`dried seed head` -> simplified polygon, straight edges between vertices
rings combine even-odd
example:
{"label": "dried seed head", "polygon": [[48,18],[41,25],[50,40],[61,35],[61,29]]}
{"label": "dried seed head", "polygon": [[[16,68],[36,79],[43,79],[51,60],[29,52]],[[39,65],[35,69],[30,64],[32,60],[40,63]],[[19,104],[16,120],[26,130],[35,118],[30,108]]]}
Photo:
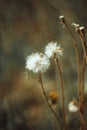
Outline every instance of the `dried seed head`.
{"label": "dried seed head", "polygon": [[81,35],[85,35],[85,28],[86,27],[82,26],[79,28],[80,32]]}
{"label": "dried seed head", "polygon": [[75,31],[79,33],[80,33],[79,26],[80,28],[80,25],[75,23],[73,23],[71,24],[75,27]]}
{"label": "dried seed head", "polygon": [[61,15],[59,16],[60,22],[60,23],[64,25],[65,23],[65,19],[63,15]]}
{"label": "dried seed head", "polygon": [[83,26],[82,26],[78,29],[83,30],[86,28]]}
{"label": "dried seed head", "polygon": [[69,111],[75,113],[73,112],[78,112],[79,110],[79,104],[77,100],[75,99],[74,99],[69,103],[68,107]]}
{"label": "dried seed head", "polygon": [[75,28],[80,27],[80,25],[75,23],[72,23],[72,24]]}

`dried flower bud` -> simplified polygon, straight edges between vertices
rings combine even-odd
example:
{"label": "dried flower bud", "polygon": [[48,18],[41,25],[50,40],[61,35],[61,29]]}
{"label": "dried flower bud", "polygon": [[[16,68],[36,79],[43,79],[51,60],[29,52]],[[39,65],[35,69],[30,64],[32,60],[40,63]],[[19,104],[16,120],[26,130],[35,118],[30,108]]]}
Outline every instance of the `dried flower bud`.
{"label": "dried flower bud", "polygon": [[85,28],[86,27],[82,26],[78,29],[80,29],[80,33],[81,35],[85,35]]}
{"label": "dried flower bud", "polygon": [[69,111],[75,113],[73,112],[78,112],[79,110],[79,102],[78,104],[77,100],[73,99],[69,104],[68,107]]}
{"label": "dried flower bud", "polygon": [[65,21],[65,19],[63,15],[61,15],[59,16],[60,22],[60,23],[64,25]]}
{"label": "dried flower bud", "polygon": [[75,23],[72,23],[72,24],[75,28],[80,27],[80,25]]}
{"label": "dried flower bud", "polygon": [[49,96],[51,100],[52,103],[55,104],[56,104],[58,97],[58,93],[55,91],[51,91],[49,94]]}
{"label": "dried flower bud", "polygon": [[80,28],[79,30],[80,25],[75,23],[73,23],[71,24],[75,27],[75,31],[79,33],[80,33]]}

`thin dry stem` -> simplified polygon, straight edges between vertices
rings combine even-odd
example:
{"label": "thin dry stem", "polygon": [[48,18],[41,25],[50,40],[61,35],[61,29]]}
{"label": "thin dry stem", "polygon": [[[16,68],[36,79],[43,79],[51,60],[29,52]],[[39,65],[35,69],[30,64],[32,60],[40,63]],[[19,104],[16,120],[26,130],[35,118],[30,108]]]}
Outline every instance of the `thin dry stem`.
{"label": "thin dry stem", "polygon": [[38,76],[39,82],[40,82],[43,93],[44,96],[48,105],[55,117],[57,121],[58,125],[60,129],[61,130],[62,130],[62,128],[60,120],[58,116],[55,112],[48,100],[45,90],[43,86],[43,83],[41,73],[39,73]]}
{"label": "thin dry stem", "polygon": [[87,48],[86,43],[85,32],[83,33],[82,29],[81,31],[80,29],[79,34],[81,41],[84,53],[84,57],[86,61],[87,64]]}
{"label": "thin dry stem", "polygon": [[86,130],[86,126],[85,121],[83,114],[84,113],[80,110],[81,123],[80,130]]}
{"label": "thin dry stem", "polygon": [[73,34],[66,21],[64,17],[62,18],[60,18],[60,23],[65,26],[71,37],[73,41],[73,44],[75,51],[77,62],[77,66],[78,80],[78,95],[80,101],[81,92],[80,89],[81,91],[80,84],[81,77],[80,74],[80,62],[79,53],[78,49],[77,42]]}
{"label": "thin dry stem", "polygon": [[86,60],[86,44],[85,35],[81,35],[81,33],[79,33],[82,44],[84,53],[83,59],[82,70],[81,84],[81,101],[80,110],[81,124],[81,130],[86,130],[86,125],[85,127],[86,122],[85,124],[84,111],[84,105],[85,101],[84,90],[84,80],[85,74]]}
{"label": "thin dry stem", "polygon": [[85,99],[84,94],[84,83],[85,73],[85,69],[86,61],[84,57],[83,59],[82,72],[82,76],[81,80],[82,78],[81,89],[82,95],[81,93],[82,101],[82,105],[84,108],[84,97]]}
{"label": "thin dry stem", "polygon": [[[84,112],[83,107],[84,109],[83,103],[84,105],[84,72],[86,60],[86,51],[85,44],[86,46],[85,41],[84,37],[83,39],[81,38],[83,48],[84,52],[83,66],[82,69],[82,77],[81,76],[80,73],[80,61],[78,48],[76,40],[72,32],[66,22],[65,21],[65,25],[71,36],[74,42],[73,43],[74,46],[77,59],[78,74],[78,92],[80,107],[80,112],[81,126],[81,130],[86,130],[85,125]],[[80,86],[81,82],[81,78],[83,79],[82,80],[82,86]]]}
{"label": "thin dry stem", "polygon": [[64,89],[63,85],[62,74],[60,66],[58,59],[58,58],[55,53],[54,58],[57,65],[60,79],[60,84],[62,96],[62,107],[63,111],[64,125],[64,129],[67,130],[66,122],[66,118],[65,107],[64,94]]}
{"label": "thin dry stem", "polygon": [[[84,116],[82,103],[84,99],[84,98],[81,97],[84,96],[84,68],[85,62],[83,62],[83,66],[82,75],[83,76],[82,79],[82,86],[79,84],[81,84],[81,80],[80,69],[80,62],[79,53],[77,45],[76,40],[72,32],[66,22],[65,21],[65,25],[71,36],[74,42],[73,43],[74,46],[77,59],[78,75],[78,92],[79,100],[80,108],[80,112],[81,126],[81,130],[86,130],[85,127],[85,121]],[[85,53],[84,52],[84,54],[85,54]],[[82,92],[81,93],[81,91],[82,91]]]}
{"label": "thin dry stem", "polygon": [[79,53],[78,49],[77,42],[72,32],[66,22],[65,21],[65,25],[68,31],[72,38],[73,42],[73,44],[75,51],[77,62],[77,69],[78,73],[77,71],[78,75],[78,91],[79,101],[81,97],[81,90],[80,92],[81,88],[81,82],[79,81],[81,81],[80,68],[80,62]]}
{"label": "thin dry stem", "polygon": [[83,48],[84,54],[83,58],[82,71],[82,75],[81,80],[82,78],[81,87],[81,97],[82,101],[81,104],[84,109],[84,78],[85,74],[86,60],[86,48],[85,44],[86,46],[86,41],[84,36],[80,35],[80,39],[81,39],[82,46],[85,46]]}

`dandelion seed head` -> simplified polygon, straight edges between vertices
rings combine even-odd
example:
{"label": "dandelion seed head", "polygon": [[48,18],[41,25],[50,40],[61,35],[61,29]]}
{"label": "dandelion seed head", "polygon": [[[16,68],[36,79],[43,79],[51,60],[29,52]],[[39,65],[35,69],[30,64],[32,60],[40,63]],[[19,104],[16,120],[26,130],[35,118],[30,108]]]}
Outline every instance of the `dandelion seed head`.
{"label": "dandelion seed head", "polygon": [[55,53],[56,54],[57,54],[61,56],[63,55],[63,48],[60,47],[60,45],[57,45],[57,42],[52,42],[48,43],[48,44],[45,48],[45,53],[48,57],[49,58],[53,57]]}
{"label": "dandelion seed head", "polygon": [[40,72],[44,73],[49,67],[50,66],[50,62],[46,55],[45,55],[41,53],[32,53],[31,55],[26,58],[26,69],[33,71],[35,73],[39,73]]}
{"label": "dandelion seed head", "polygon": [[78,103],[75,99],[69,103],[68,108],[70,112],[78,112],[79,108],[79,107]]}

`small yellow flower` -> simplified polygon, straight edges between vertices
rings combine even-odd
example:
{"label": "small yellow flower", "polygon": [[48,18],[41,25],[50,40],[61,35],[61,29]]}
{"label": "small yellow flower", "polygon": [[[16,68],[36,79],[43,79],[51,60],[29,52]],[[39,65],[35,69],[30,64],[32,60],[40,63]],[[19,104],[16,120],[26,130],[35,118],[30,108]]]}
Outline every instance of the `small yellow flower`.
{"label": "small yellow flower", "polygon": [[51,101],[54,105],[57,101],[58,97],[58,93],[55,91],[51,91],[49,94],[49,96],[51,100]]}

